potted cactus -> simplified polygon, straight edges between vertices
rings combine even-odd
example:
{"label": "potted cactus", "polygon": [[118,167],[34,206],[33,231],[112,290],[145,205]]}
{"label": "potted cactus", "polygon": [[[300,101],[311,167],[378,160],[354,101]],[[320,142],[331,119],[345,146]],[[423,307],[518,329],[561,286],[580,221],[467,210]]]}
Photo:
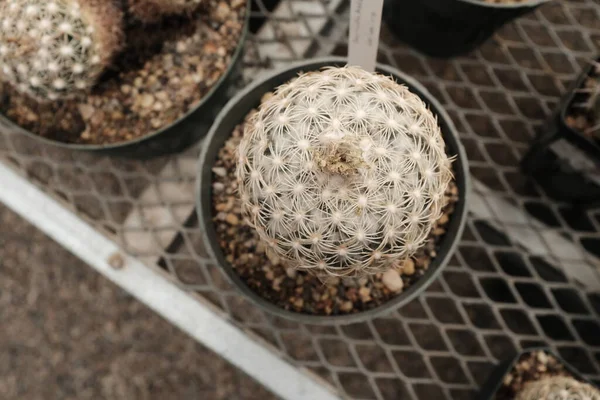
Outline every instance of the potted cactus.
{"label": "potted cactus", "polygon": [[525,350],[512,359],[501,364],[492,374],[484,386],[478,398],[486,400],[535,400],[558,399],[577,399],[600,400],[600,391],[597,387],[586,380],[570,365],[547,349],[543,348],[534,348]]}
{"label": "potted cactus", "polygon": [[248,0],[237,0],[226,2],[210,0],[129,0],[125,1],[75,0],[7,0],[0,3],[0,127],[6,130],[26,134],[53,144],[70,148],[136,156],[153,156],[183,149],[205,134],[219,109],[225,104],[248,25]]}
{"label": "potted cactus", "polygon": [[473,50],[492,36],[501,26],[522,15],[532,11],[549,0],[422,0],[416,1],[394,0],[385,0],[384,18],[391,31],[400,39],[421,52],[430,56],[445,58],[461,55]]}
{"label": "potted cactus", "polygon": [[588,207],[600,206],[600,63],[597,58],[588,65],[577,79],[559,104],[558,108],[534,142],[522,162],[523,170],[533,177],[545,190],[548,194],[557,199]]}
{"label": "potted cactus", "polygon": [[441,107],[420,84],[392,68],[378,65],[378,73],[370,73],[358,67],[347,66],[345,59],[332,58],[299,63],[255,82],[230,101],[214,123],[201,155],[198,188],[198,206],[201,223],[212,252],[229,278],[251,299],[264,308],[280,316],[312,323],[352,322],[390,310],[409,301],[433,281],[447,262],[462,232],[466,215],[465,199],[469,188],[466,159],[451,122]]}

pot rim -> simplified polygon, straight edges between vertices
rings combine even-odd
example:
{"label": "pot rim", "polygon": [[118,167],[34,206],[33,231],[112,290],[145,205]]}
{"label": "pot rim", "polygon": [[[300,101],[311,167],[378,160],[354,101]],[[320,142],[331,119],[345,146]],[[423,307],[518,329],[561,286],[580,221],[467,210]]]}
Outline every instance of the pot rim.
{"label": "pot rim", "polygon": [[484,1],[480,0],[458,0],[460,1],[471,4],[483,7],[502,9],[513,9],[525,7],[536,7],[542,4],[550,2],[554,0],[530,0],[521,2],[505,3],[488,3]]}

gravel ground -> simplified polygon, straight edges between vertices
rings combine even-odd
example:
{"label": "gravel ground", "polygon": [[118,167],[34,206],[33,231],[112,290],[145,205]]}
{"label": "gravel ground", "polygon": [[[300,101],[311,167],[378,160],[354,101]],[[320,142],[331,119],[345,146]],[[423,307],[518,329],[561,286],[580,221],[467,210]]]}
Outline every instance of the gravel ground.
{"label": "gravel ground", "polygon": [[105,399],[117,400],[174,399],[253,399],[268,400],[276,398],[253,380],[172,326],[113,284],[102,277],[36,229],[4,207],[0,206],[0,366],[0,400]]}

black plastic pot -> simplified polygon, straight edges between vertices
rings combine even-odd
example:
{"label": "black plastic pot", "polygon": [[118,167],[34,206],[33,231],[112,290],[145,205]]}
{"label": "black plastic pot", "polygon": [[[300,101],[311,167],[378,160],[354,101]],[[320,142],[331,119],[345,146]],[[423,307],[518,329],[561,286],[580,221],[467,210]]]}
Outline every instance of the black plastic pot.
{"label": "black plastic pot", "polygon": [[494,400],[498,391],[502,386],[504,377],[514,368],[522,356],[537,351],[543,351],[557,359],[576,380],[595,386],[594,384],[583,377],[578,371],[549,349],[544,347],[537,348],[529,348],[524,350],[514,357],[501,363],[493,370],[488,379],[481,389],[477,400]]}
{"label": "black plastic pot", "polygon": [[587,207],[594,207],[600,205],[600,144],[577,130],[572,128],[566,124],[566,118],[571,107],[582,95],[574,91],[583,85],[584,81],[593,71],[591,64],[577,79],[559,104],[557,111],[552,116],[523,159],[522,164],[523,171],[533,177],[544,189],[553,198]]}
{"label": "black plastic pot", "polygon": [[397,38],[419,51],[430,56],[444,58],[451,57],[467,53],[480,45],[490,37],[499,28],[506,23],[534,9],[551,0],[533,0],[516,3],[499,4],[495,3],[488,3],[482,0],[384,0],[384,19],[390,29]]}
{"label": "black plastic pot", "polygon": [[466,220],[467,210],[466,206],[470,188],[467,158],[452,122],[441,106],[425,88],[417,82],[399,71],[387,66],[379,65],[378,72],[393,76],[397,81],[404,84],[423,99],[438,118],[449,154],[458,156],[454,168],[460,198],[436,257],[423,277],[405,291],[390,301],[376,308],[356,314],[329,316],[308,315],[285,310],[267,301],[248,287],[236,273],[226,260],[219,246],[212,218],[212,169],[219,151],[234,129],[252,109],[258,107],[263,95],[296,76],[300,71],[315,71],[327,66],[342,66],[346,64],[346,58],[331,57],[322,59],[314,59],[295,64],[257,80],[231,100],[217,118],[204,144],[198,166],[199,170],[197,185],[197,206],[200,225],[210,252],[235,286],[248,298],[263,309],[277,316],[305,323],[315,324],[352,323],[371,318],[399,307],[411,301],[434,281],[449,260],[462,234]]}
{"label": "black plastic pot", "polygon": [[248,30],[251,5],[251,0],[248,0],[244,24],[237,47],[233,54],[228,68],[211,89],[200,101],[195,107],[171,124],[144,136],[130,141],[103,145],[74,144],[61,142],[42,137],[19,126],[0,113],[0,129],[6,132],[13,132],[26,135],[47,144],[78,151],[89,151],[104,155],[119,156],[137,158],[149,158],[179,152],[206,136],[216,116],[232,96],[235,82],[241,70],[241,57]]}

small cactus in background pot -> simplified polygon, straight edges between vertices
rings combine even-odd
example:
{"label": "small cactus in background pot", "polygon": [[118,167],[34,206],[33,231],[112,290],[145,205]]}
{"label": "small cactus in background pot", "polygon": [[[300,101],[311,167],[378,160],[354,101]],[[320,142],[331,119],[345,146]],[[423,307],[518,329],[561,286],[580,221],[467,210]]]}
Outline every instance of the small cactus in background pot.
{"label": "small cactus in background pot", "polygon": [[528,384],[518,395],[516,400],[600,400],[600,391],[589,384],[583,383],[569,377],[560,376],[556,376],[542,379]]}
{"label": "small cactus in background pot", "polygon": [[452,178],[451,165],[436,118],[419,97],[389,77],[367,72],[357,67],[342,67],[303,74],[278,88],[273,95],[264,100],[259,110],[248,123],[240,146],[237,173],[243,213],[272,252],[291,266],[322,276],[366,276],[400,266],[424,244],[434,224],[440,217],[446,202],[444,194]]}
{"label": "small cactus in background pot", "polygon": [[163,17],[171,15],[179,15],[189,13],[197,9],[204,0],[127,0],[128,10],[135,18],[145,23],[151,23],[159,21]]}
{"label": "small cactus in background pot", "polygon": [[53,100],[72,97],[91,88],[120,49],[123,41],[122,25],[123,17],[120,8],[110,0],[6,0],[0,3],[0,77],[22,92],[42,101]]}

